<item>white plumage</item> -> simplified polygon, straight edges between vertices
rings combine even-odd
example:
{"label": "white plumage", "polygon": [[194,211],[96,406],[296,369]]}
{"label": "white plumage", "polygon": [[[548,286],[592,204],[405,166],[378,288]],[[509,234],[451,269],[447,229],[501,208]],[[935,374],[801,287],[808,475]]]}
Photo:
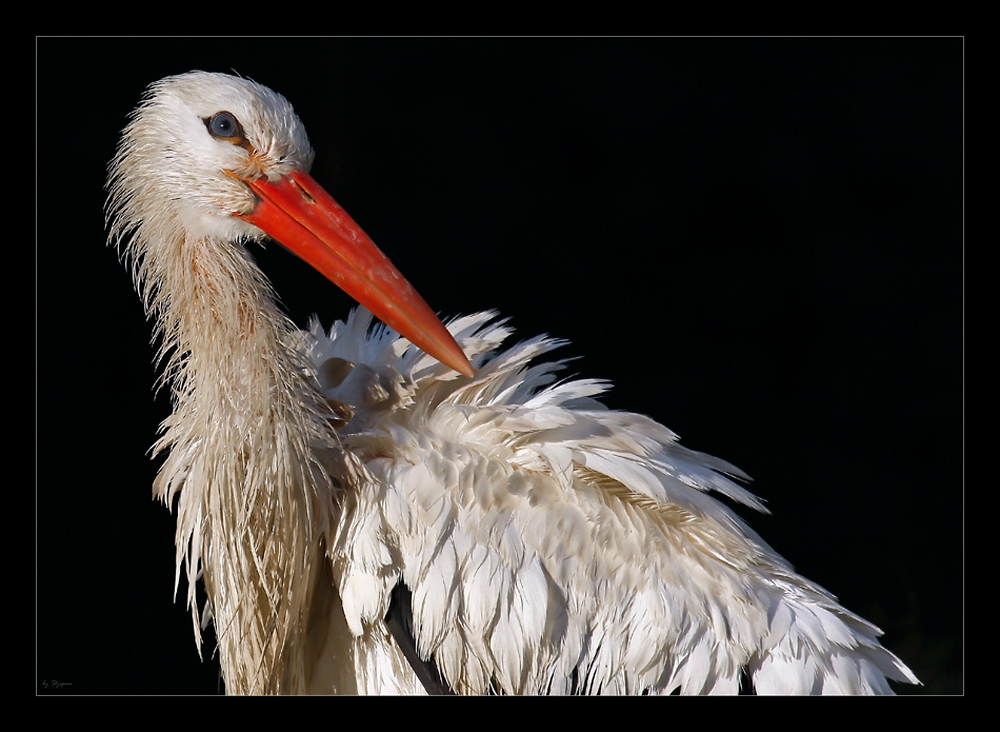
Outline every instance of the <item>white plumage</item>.
{"label": "white plumage", "polygon": [[[647,417],[604,409],[595,399],[607,386],[593,380],[556,381],[560,363],[537,360],[560,344],[544,337],[506,346],[510,331],[489,312],[455,320],[447,327],[472,365],[418,314],[377,313],[451,366],[434,359],[359,309],[327,334],[315,322],[308,333],[298,331],[277,308],[270,287],[239,240],[261,239],[274,224],[261,213],[289,180],[311,206],[326,195],[303,173],[313,158],[305,132],[286,100],[252,81],[195,71],[154,84],[126,131],[110,177],[112,237],[131,254],[137,281],[159,332],[174,406],[156,449],[169,452],[153,491],[177,509],[177,568],[186,570],[196,635],[209,616],[216,625],[223,676],[229,693],[423,692],[424,688],[384,620],[398,585],[408,587],[413,638],[421,658],[432,660],[446,685],[458,693],[736,693],[745,670],[760,693],[891,693],[886,678],[917,683],[911,671],[877,642],[878,629],[841,607],[830,594],[801,577],[710,492],[762,510],[759,500],[729,477],[746,477],[729,463],[681,447],[672,432]],[[356,296],[373,309],[390,308],[379,285]],[[203,615],[193,600],[199,575],[209,598]],[[295,226],[275,235],[294,250]],[[366,236],[349,228],[347,248]],[[397,282],[394,268],[377,282]]]}

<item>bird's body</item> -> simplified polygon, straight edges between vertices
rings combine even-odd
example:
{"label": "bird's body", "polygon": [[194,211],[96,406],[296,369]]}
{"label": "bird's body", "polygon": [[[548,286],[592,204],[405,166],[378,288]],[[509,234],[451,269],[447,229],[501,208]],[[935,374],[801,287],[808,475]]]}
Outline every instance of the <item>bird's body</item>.
{"label": "bird's body", "polygon": [[[301,124],[285,99],[250,80],[194,71],[156,83],[126,131],[111,173],[112,238],[128,247],[148,309],[156,321],[174,405],[156,449],[167,453],[153,492],[177,509],[177,573],[185,566],[196,633],[209,616],[214,623],[228,693],[421,693],[428,685],[386,612],[400,601],[417,651],[450,690],[461,693],[736,693],[744,674],[764,693],[890,693],[886,678],[916,683],[911,671],[877,642],[878,629],[841,607],[828,592],[801,577],[709,491],[759,509],[758,500],[729,477],[746,477],[723,461],[680,447],[673,433],[647,417],[604,409],[594,398],[606,387],[595,381],[555,382],[560,363],[536,361],[558,343],[539,337],[502,350],[509,330],[487,313],[461,318],[439,331],[395,270],[369,252],[365,238],[304,172],[313,157]],[[262,239],[266,230],[306,259],[298,240],[345,240],[350,265],[322,263],[318,267],[446,366],[387,329],[372,328],[365,309],[325,333],[317,326],[300,333],[277,307],[269,285],[238,239]],[[275,209],[304,210],[318,203],[336,227],[334,235],[305,217],[272,218]],[[195,604],[194,587],[201,576],[208,598],[204,614]]]}

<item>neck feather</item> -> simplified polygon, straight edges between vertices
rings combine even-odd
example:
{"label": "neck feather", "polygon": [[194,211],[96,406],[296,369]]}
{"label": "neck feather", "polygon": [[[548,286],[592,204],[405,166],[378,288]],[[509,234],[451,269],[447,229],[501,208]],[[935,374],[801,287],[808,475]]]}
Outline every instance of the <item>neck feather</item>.
{"label": "neck feather", "polygon": [[165,363],[163,381],[171,390],[174,407],[154,451],[169,453],[154,484],[154,494],[177,508],[177,576],[185,566],[195,631],[200,645],[200,618],[193,588],[201,571],[218,638],[220,658],[229,693],[294,693],[305,688],[304,638],[310,631],[309,609],[317,577],[324,563],[323,550],[332,510],[332,488],[326,472],[317,461],[317,448],[336,447],[301,349],[299,333],[277,306],[269,286],[245,248],[230,242],[181,238],[165,261],[148,258],[142,264],[162,287],[146,296],[161,339],[160,359]]}

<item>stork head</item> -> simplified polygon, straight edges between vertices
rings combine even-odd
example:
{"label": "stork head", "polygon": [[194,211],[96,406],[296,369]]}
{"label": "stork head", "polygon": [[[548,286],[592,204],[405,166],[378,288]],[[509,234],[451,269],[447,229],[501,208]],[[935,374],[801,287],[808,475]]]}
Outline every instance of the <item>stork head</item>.
{"label": "stork head", "polygon": [[142,274],[142,260],[164,255],[180,238],[232,242],[272,237],[320,271],[396,331],[439,360],[465,375],[474,373],[466,357],[431,309],[353,220],[308,174],[314,155],[302,123],[286,98],[253,81],[223,74],[196,71],[152,83],[126,129],[110,170],[108,203],[112,242],[127,241]]}
{"label": "stork head", "polygon": [[309,170],[314,155],[304,128],[287,99],[254,81],[219,73],[193,72],[160,80],[151,85],[125,131],[111,170],[111,205],[118,225],[183,226],[186,236],[212,236],[229,240],[262,238],[265,232],[237,216],[251,212],[257,204],[257,197],[243,181],[263,177],[273,182],[295,170]]}

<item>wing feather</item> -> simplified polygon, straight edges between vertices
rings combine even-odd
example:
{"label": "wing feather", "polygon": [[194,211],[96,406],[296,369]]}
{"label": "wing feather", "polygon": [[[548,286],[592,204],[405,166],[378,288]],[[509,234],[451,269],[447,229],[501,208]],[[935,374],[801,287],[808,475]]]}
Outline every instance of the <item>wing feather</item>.
{"label": "wing feather", "polygon": [[413,628],[420,655],[434,660],[450,687],[461,693],[737,693],[745,669],[760,693],[889,693],[885,677],[916,682],[910,670],[876,641],[880,631],[843,609],[831,595],[796,573],[713,493],[762,511],[762,502],[737,481],[747,477],[730,463],[681,447],[674,433],[645,416],[607,410],[594,400],[608,385],[596,380],[555,381],[563,362],[532,362],[561,343],[541,336],[499,351],[510,330],[487,312],[453,321],[450,328],[474,361],[476,377],[462,380],[357,311],[326,334],[314,323],[308,350],[319,374],[328,358],[346,359],[356,366],[340,383],[319,383],[326,398],[347,403],[355,416],[338,430],[345,449],[357,462],[350,509],[336,530],[337,575],[349,629],[360,638],[381,621],[398,578],[411,589]]}

